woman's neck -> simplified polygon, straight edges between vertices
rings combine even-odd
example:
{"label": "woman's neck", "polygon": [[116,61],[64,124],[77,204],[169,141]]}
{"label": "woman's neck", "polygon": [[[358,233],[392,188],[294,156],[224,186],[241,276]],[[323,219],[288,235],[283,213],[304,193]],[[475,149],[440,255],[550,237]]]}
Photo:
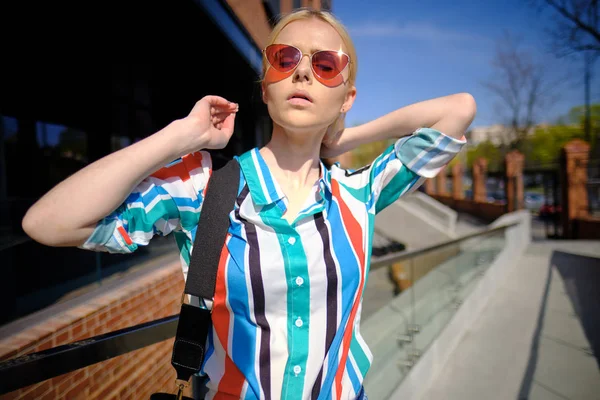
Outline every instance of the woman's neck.
{"label": "woman's neck", "polygon": [[280,184],[285,184],[288,189],[297,190],[308,186],[312,187],[313,183],[320,177],[320,162],[321,136],[310,133],[303,134],[299,133],[291,134],[286,132],[280,127],[276,125],[273,130],[272,137],[268,144],[260,150],[261,154],[269,166],[273,173],[281,179]]}

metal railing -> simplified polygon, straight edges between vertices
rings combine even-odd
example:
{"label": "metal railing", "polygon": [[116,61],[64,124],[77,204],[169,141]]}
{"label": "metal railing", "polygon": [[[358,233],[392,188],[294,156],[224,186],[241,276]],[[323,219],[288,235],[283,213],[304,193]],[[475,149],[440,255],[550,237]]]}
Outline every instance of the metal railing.
{"label": "metal railing", "polygon": [[588,190],[588,208],[587,212],[592,216],[596,217],[600,217],[600,160],[590,160],[587,165],[588,171],[587,192]]}
{"label": "metal railing", "polygon": [[[68,344],[6,360],[0,363],[0,395],[71,372],[175,337],[179,314],[148,322],[86,339]],[[481,238],[502,232],[519,223],[511,223],[470,234],[442,243],[414,250],[399,252],[372,259],[371,266],[371,271],[388,266],[399,261],[411,259],[425,254],[456,245],[474,238]]]}
{"label": "metal railing", "polygon": [[156,320],[60,346],[10,359],[0,363],[0,395],[67,373],[152,345],[171,338],[175,336],[179,316],[176,315]]}
{"label": "metal railing", "polygon": [[433,245],[418,249],[399,252],[398,253],[386,255],[371,261],[371,265],[370,270],[372,271],[400,261],[407,260],[428,253],[445,248],[450,247],[473,238],[482,238],[505,230],[508,228],[518,225],[518,223],[511,223],[465,235],[455,239],[443,242],[439,244]]}

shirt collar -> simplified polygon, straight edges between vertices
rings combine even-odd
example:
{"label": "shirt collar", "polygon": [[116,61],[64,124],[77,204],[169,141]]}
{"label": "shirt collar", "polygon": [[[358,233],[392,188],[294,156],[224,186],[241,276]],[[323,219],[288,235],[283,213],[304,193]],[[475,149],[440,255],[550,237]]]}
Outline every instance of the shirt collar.
{"label": "shirt collar", "polygon": [[[269,205],[285,198],[285,195],[271,173],[264,159],[260,153],[258,148],[256,147],[239,156],[240,167],[243,173],[249,188],[254,203],[258,205]],[[321,197],[325,198],[324,190],[331,191],[330,180],[330,172],[326,167],[322,161],[320,161],[320,177],[318,183]]]}
{"label": "shirt collar", "polygon": [[327,196],[325,196],[325,191],[327,191],[331,194],[331,175],[330,170],[327,169],[325,165],[321,160],[320,162],[320,178],[318,184],[319,184],[320,194],[322,199],[323,199]]}
{"label": "shirt collar", "polygon": [[265,161],[257,148],[254,148],[241,155],[239,160],[241,168],[249,188],[253,201],[258,205],[268,205],[284,198],[284,194],[272,175]]}

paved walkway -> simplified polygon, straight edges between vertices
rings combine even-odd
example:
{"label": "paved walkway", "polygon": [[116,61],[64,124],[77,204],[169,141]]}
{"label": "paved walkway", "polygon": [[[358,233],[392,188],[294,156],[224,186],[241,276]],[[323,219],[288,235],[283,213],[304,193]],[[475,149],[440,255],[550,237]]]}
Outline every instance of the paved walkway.
{"label": "paved walkway", "polygon": [[521,257],[489,302],[477,323],[470,328],[450,358],[444,370],[420,399],[427,400],[512,399],[551,400],[600,399],[600,291],[600,241],[552,241],[540,240],[532,243],[525,254]]}

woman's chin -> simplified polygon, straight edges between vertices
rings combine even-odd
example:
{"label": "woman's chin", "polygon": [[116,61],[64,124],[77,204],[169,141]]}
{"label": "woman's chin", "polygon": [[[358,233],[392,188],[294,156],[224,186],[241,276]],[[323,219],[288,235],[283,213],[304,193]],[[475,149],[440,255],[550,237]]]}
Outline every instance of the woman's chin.
{"label": "woman's chin", "polygon": [[306,137],[311,136],[309,137],[323,136],[324,130],[327,128],[319,125],[301,125],[296,124],[290,125],[285,127],[284,130],[285,134],[292,137]]}
{"label": "woman's chin", "polygon": [[316,130],[325,129],[335,120],[335,116],[328,116],[326,117],[322,115],[318,116],[313,113],[297,110],[291,110],[279,115],[279,118],[272,120],[280,126],[290,130],[300,130],[302,131],[307,129],[312,130]]}

